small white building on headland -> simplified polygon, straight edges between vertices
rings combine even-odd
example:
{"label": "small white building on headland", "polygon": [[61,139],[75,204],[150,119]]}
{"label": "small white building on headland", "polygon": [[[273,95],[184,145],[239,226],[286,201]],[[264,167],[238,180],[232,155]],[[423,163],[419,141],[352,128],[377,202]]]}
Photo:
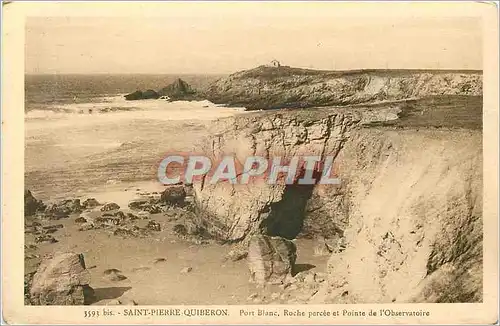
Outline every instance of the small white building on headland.
{"label": "small white building on headland", "polygon": [[265,66],[269,67],[273,67],[277,68],[281,67],[281,65],[279,61],[275,59],[273,59],[270,63]]}

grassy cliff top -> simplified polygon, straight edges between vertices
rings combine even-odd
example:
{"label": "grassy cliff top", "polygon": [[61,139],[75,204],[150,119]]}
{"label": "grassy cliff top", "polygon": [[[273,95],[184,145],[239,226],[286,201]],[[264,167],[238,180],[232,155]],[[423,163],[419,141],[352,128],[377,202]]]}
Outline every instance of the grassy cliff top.
{"label": "grassy cliff top", "polygon": [[287,66],[273,67],[263,65],[255,68],[234,73],[229,76],[233,78],[260,78],[260,79],[296,76],[319,76],[338,77],[354,75],[360,75],[395,76],[407,75],[421,73],[441,74],[446,73],[475,74],[482,74],[482,70],[442,70],[420,69],[368,69],[346,70],[320,70],[300,68]]}

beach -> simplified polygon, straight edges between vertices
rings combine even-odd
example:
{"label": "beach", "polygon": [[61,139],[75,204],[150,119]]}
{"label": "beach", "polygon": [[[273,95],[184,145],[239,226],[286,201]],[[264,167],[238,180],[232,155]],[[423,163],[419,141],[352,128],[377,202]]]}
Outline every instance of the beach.
{"label": "beach", "polygon": [[[170,102],[159,100],[125,101],[121,93],[113,96],[97,96],[83,103],[71,103],[73,99],[27,111],[25,115],[25,188],[30,190],[36,198],[48,203],[68,199],[81,199],[94,198],[101,203],[117,203],[123,212],[132,212],[128,207],[129,202],[151,193],[161,193],[165,187],[157,180],[158,164],[166,153],[173,151],[190,152],[207,134],[207,129],[214,120],[245,113],[242,108],[229,108],[217,106],[207,101],[192,102],[184,101]],[[258,288],[248,281],[250,276],[246,261],[228,261],[224,259],[233,247],[212,242],[197,244],[179,237],[172,231],[177,222],[170,214],[151,214],[148,220],[153,220],[161,224],[161,231],[144,238],[114,236],[112,231],[101,229],[82,231],[75,221],[79,213],[60,220],[47,222],[44,226],[63,225],[54,235],[57,243],[35,243],[35,235],[27,233],[25,240],[27,255],[25,273],[33,273],[44,256],[66,251],[82,252],[91,275],[91,284],[95,291],[94,305],[111,304],[117,300],[134,300],[140,304],[244,304],[271,300],[272,294],[279,290],[277,286]],[[127,278],[121,281],[109,281],[103,276],[104,270],[119,269]],[[301,254],[305,257],[313,257],[312,241],[304,239]],[[326,256],[315,259],[318,271],[326,267]],[[182,268],[193,268],[189,273],[182,273]],[[165,259],[162,263],[154,262],[159,259]],[[33,222],[27,219],[27,227]],[[281,300],[275,294],[273,300]],[[310,264],[311,258],[304,262]]]}

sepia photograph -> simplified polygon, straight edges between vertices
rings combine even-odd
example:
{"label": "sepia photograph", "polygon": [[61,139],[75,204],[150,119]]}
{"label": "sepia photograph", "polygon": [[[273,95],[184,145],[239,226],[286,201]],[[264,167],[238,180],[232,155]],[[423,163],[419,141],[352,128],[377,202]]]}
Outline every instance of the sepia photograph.
{"label": "sepia photograph", "polygon": [[[190,323],[189,317],[208,318],[203,323],[244,317],[248,324],[265,317],[271,323],[294,323],[306,317],[309,323],[335,323],[335,318],[357,317],[358,323],[372,315],[390,323],[412,316],[424,322],[431,314],[422,304],[482,304],[487,301],[485,290],[498,303],[497,289],[486,286],[486,278],[499,278],[495,265],[485,272],[485,229],[490,229],[491,254],[497,253],[497,233],[488,224],[495,227],[497,198],[489,196],[489,214],[485,213],[486,183],[497,185],[497,158],[487,159],[483,144],[489,140],[496,151],[498,135],[484,136],[497,130],[498,102],[485,101],[485,21],[480,14],[459,14],[451,4],[426,3],[413,8],[430,14],[402,14],[388,3],[280,2],[159,2],[136,6],[120,15],[95,14],[105,4],[63,4],[60,11],[25,13],[19,75],[21,94],[16,108],[2,106],[2,111],[17,109],[22,160],[13,163],[22,175],[12,190],[3,177],[3,189],[24,194],[24,204],[10,218],[23,224],[23,235],[18,239],[25,255],[14,273],[24,276],[24,310],[36,306],[85,306],[78,317],[90,322],[106,322],[106,316],[138,318],[149,316],[162,323]],[[470,2],[477,10],[494,6]],[[372,310],[357,304],[385,305]],[[114,3],[109,8],[125,7],[126,3]]]}

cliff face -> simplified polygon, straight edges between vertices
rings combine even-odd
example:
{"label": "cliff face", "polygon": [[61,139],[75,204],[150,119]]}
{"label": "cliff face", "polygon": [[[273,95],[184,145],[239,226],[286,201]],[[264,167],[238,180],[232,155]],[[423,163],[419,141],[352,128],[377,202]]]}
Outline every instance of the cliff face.
{"label": "cliff face", "polygon": [[406,130],[402,131],[366,129],[353,132],[338,157],[344,181],[344,192],[348,199],[346,218],[348,222],[344,232],[346,249],[331,256],[328,266],[328,284],[315,298],[320,302],[352,303],[367,302],[478,302],[482,300],[482,138],[481,132],[462,130]]}
{"label": "cliff face", "polygon": [[[216,160],[225,155],[236,156],[241,163],[250,155],[288,158],[295,155],[333,155],[336,159],[341,185],[270,185],[262,181],[247,186],[224,183],[211,184],[205,180],[193,185],[201,224],[214,235],[224,240],[245,242],[252,233],[259,233],[291,239],[302,237],[320,238],[328,243],[333,252],[329,261],[327,282],[313,298],[313,302],[354,303],[401,302],[476,302],[482,301],[482,132],[476,128],[438,128],[442,123],[421,125],[421,121],[404,115],[405,105],[392,105],[327,109],[327,108],[257,112],[221,120],[214,124],[211,135],[200,148]],[[466,109],[471,126],[481,126],[481,110]],[[460,109],[457,103],[446,102],[446,109],[441,113],[450,120],[448,106]],[[433,117],[440,116],[437,107]]]}
{"label": "cliff face", "polygon": [[[332,111],[323,109],[260,113],[219,120],[212,128],[211,135],[200,147],[200,151],[210,156],[215,163],[227,155],[234,157],[243,165],[247,157],[256,155],[266,158],[281,157],[283,162],[293,156],[315,155],[322,156],[336,156],[348,137],[350,128],[355,125],[396,118],[397,107],[384,110],[384,114],[376,114],[367,108],[365,109]],[[247,185],[223,183],[212,184],[206,180],[193,184],[198,208],[206,228],[214,235],[225,240],[236,241],[245,239],[247,235],[256,232],[293,239],[300,233],[304,234],[303,228],[305,211],[314,209],[306,205],[314,194],[314,185],[290,185],[278,184],[272,185],[261,179]],[[317,221],[316,225],[324,225],[323,232],[327,235],[336,234],[339,230],[336,219],[338,211],[331,211],[320,218],[335,221],[331,223]],[[332,185],[327,188],[335,192],[337,186]]]}
{"label": "cliff face", "polygon": [[225,155],[235,156],[241,162],[253,155],[288,158],[299,155],[334,156],[341,185],[271,185],[261,181],[246,186],[223,183],[211,184],[205,180],[193,185],[200,221],[210,233],[224,240],[246,242],[250,235],[257,233],[288,238],[306,237],[318,239],[331,251],[325,284],[311,300],[318,303],[444,302],[480,302],[482,298],[482,78],[481,72],[403,71],[328,72],[281,67],[261,67],[234,74],[211,85],[204,94],[210,101],[256,109],[301,107],[305,109],[254,112],[216,122],[209,138],[198,148],[216,161]]}
{"label": "cliff face", "polygon": [[204,91],[204,97],[215,103],[225,104],[233,106],[244,106],[249,109],[295,108],[301,107],[347,105],[380,101],[390,101],[413,98],[419,98],[436,95],[457,95],[480,96],[482,92],[482,72],[466,71],[399,71],[371,70],[342,72],[322,71],[285,67],[270,67],[262,66],[254,69],[235,73],[212,84]]}

